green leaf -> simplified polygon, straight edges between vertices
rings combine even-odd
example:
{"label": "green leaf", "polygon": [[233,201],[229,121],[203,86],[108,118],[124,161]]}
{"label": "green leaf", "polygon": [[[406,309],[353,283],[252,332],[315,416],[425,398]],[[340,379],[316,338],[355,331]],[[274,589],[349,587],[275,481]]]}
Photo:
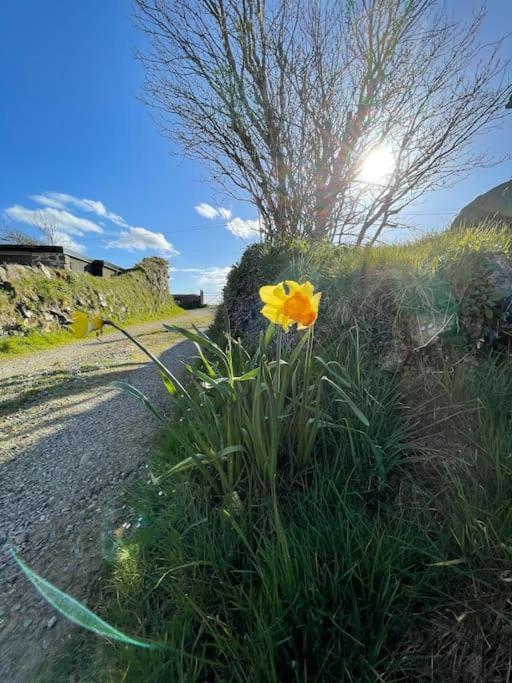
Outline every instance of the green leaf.
{"label": "green leaf", "polygon": [[205,346],[213,353],[225,360],[226,360],[226,355],[219,346],[215,343],[205,334],[199,329],[194,327],[194,331],[189,330],[178,326],[164,324],[163,327],[169,331],[180,334],[191,341],[203,346]]}
{"label": "green leaf", "polygon": [[195,342],[195,346],[204,365],[210,378],[215,379],[217,375],[216,374],[213,368],[207,359],[203,352],[199,343]]}
{"label": "green leaf", "polygon": [[9,551],[22,572],[46,601],[67,619],[100,636],[118,641],[127,644],[149,649],[159,648],[163,646],[126,635],[100,618],[81,603],[34,572],[10,547]]}
{"label": "green leaf", "polygon": [[341,396],[343,400],[350,408],[354,414],[364,425],[368,427],[370,423],[367,418],[343,389],[331,379],[325,376],[320,379],[329,383],[337,392]]}
{"label": "green leaf", "polygon": [[[330,361],[326,362],[322,357],[316,355],[315,359],[322,364],[327,371],[341,384],[347,388],[351,388],[353,384],[348,376],[341,373],[347,373],[341,364],[336,361]],[[337,373],[333,368],[333,366],[337,367],[339,370]]]}
{"label": "green leaf", "polygon": [[276,328],[274,324],[270,323],[267,328],[267,329],[264,334],[263,339],[263,349],[266,350],[272,339],[275,333]]}
{"label": "green leaf", "polygon": [[258,376],[259,368],[255,368],[247,372],[240,376],[234,377],[234,381],[245,381],[250,380]]}
{"label": "green leaf", "polygon": [[195,454],[182,460],[167,471],[166,476],[187,470],[200,464],[208,465],[212,458],[217,458],[219,460],[224,460],[229,455],[234,453],[243,451],[245,449],[240,445],[235,445],[224,448],[213,455],[209,457],[202,453]]}
{"label": "green leaf", "polygon": [[133,386],[123,381],[113,381],[112,385],[127,393],[136,399],[157,418],[160,422],[168,427],[168,423],[158,410],[146,396]]}
{"label": "green leaf", "polygon": [[178,392],[174,384],[170,378],[162,372],[160,370],[159,373],[161,377],[165,387],[167,390],[169,394],[174,395]]}

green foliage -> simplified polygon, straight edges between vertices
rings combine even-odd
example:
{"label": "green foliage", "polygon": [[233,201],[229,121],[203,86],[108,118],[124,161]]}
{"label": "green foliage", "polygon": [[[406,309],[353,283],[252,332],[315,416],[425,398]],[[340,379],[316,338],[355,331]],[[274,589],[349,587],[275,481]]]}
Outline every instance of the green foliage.
{"label": "green foliage", "polygon": [[59,330],[52,332],[46,332],[32,331],[23,336],[11,336],[0,338],[0,353],[8,355],[21,355],[25,353],[42,350],[63,344],[70,343],[76,341],[70,331],[66,330]]}
{"label": "green foliage", "polygon": [[[49,278],[39,269],[19,268],[10,274],[11,281],[7,290],[0,290],[0,327],[12,330],[12,334],[0,336],[0,353],[15,354],[46,348],[71,341],[72,337],[65,328],[64,318],[73,310],[83,310],[127,324],[159,319],[176,314],[182,310],[174,302],[167,288],[164,263],[161,259],[143,259],[137,267],[118,276],[107,278],[95,277],[85,273],[75,273],[71,271],[53,271],[53,277]],[[31,317],[25,320],[20,311],[21,306],[31,311]],[[52,316],[44,316],[49,311],[57,311],[60,317]],[[165,280],[162,284],[162,272]]]}
{"label": "green foliage", "polygon": [[[123,671],[130,670],[130,680],[303,680],[317,677],[366,680],[395,668],[392,643],[409,628],[408,611],[419,595],[430,595],[437,584],[437,571],[424,565],[433,556],[415,520],[385,509],[390,476],[406,452],[405,434],[396,409],[396,385],[376,364],[354,330],[334,348],[313,350],[313,337],[307,333],[290,348],[282,348],[271,327],[252,356],[239,343],[222,348],[197,331],[181,331],[200,347],[199,365],[188,368],[192,379],[185,386],[174,378],[175,420],[147,483],[140,487],[134,514],[140,518],[140,529],[116,550],[113,580],[117,598],[111,605],[107,619],[129,632],[139,621],[153,640],[171,646],[153,654],[115,649],[108,655],[113,681]],[[399,589],[417,575],[413,589]]]}
{"label": "green foliage", "polygon": [[219,308],[214,329],[216,336],[220,336],[228,321],[233,335],[253,338],[262,325],[258,292],[260,286],[285,279],[310,280],[323,294],[317,333],[325,340],[336,339],[340,332],[356,324],[379,343],[394,337],[406,341],[415,335],[419,321],[436,322],[436,327],[446,323],[443,336],[457,342],[474,346],[483,335],[493,340],[505,331],[504,314],[498,304],[502,296],[488,279],[496,257],[510,259],[512,254],[510,236],[508,232],[475,228],[462,231],[449,231],[404,244],[367,248],[336,247],[330,244],[309,244],[299,242],[283,245],[256,244],[247,249],[239,265],[230,272],[224,294],[224,306]]}
{"label": "green foliage", "polygon": [[[0,354],[5,354],[10,356],[21,355],[62,345],[77,342],[76,337],[67,329],[57,329],[54,331],[27,330],[25,335],[18,335],[6,336],[0,339]],[[182,309],[173,303],[160,308],[156,308],[150,313],[130,316],[125,320],[125,324],[134,324],[169,318],[180,313]],[[103,332],[108,335],[111,331],[107,329]]]}
{"label": "green foliage", "polygon": [[71,621],[91,631],[100,636],[127,644],[145,648],[157,647],[154,644],[129,636],[112,627],[93,613],[81,603],[51,584],[35,572],[11,549],[11,555],[25,576],[45,600],[60,613]]}
{"label": "green foliage", "polygon": [[[104,589],[102,617],[126,632],[138,632],[169,647],[148,651],[88,640],[75,656],[85,680],[168,681],[247,681],[505,680],[509,670],[512,537],[512,469],[510,452],[512,371],[507,355],[440,355],[435,364],[421,353],[399,374],[385,369],[379,353],[399,335],[405,336],[416,318],[430,316],[454,323],[443,327],[446,341],[474,341],[473,323],[497,298],[487,275],[494,255],[510,255],[506,234],[469,232],[439,235],[413,244],[365,251],[333,248],[329,245],[253,246],[230,275],[225,299],[233,332],[244,338],[222,334],[220,315],[214,340],[201,332],[170,327],[197,345],[197,362],[188,366],[189,382],[167,374],[163,379],[173,405],[173,420],[147,475],[129,494],[135,530],[113,545],[110,585]],[[258,286],[288,278],[312,280],[324,296],[315,334],[279,336],[259,320]],[[65,680],[70,671],[61,668],[50,680]]]}
{"label": "green foliage", "polygon": [[[322,349],[324,355],[338,353],[344,358],[344,377],[350,381],[350,395],[370,420],[368,430],[346,402],[328,407],[335,429],[323,428],[316,434],[314,464],[294,475],[283,465],[278,474],[278,519],[273,506],[271,489],[237,486],[237,496],[228,497],[211,483],[223,479],[215,463],[192,458],[191,467],[183,467],[183,444],[199,439],[207,428],[185,400],[166,440],[147,480],[130,493],[137,530],[114,547],[111,587],[105,591],[106,617],[125,631],[134,632],[142,623],[152,639],[170,647],[149,652],[87,641],[81,654],[92,675],[114,681],[219,680],[233,681],[332,680],[340,681],[409,680],[469,680],[480,642],[491,653],[481,660],[481,680],[501,679],[508,665],[507,640],[512,624],[505,602],[510,599],[511,495],[510,435],[512,412],[507,398],[512,390],[512,370],[491,359],[471,373],[470,382],[462,372],[422,379],[425,394],[430,380],[449,397],[453,417],[443,429],[437,421],[432,428],[443,433],[444,458],[435,458],[429,441],[428,459],[419,458],[421,445],[407,440],[422,435],[424,425],[407,433],[399,412],[397,388],[372,356],[367,345],[351,333],[337,349]],[[220,406],[231,400],[229,391],[215,393],[217,405],[215,430],[228,439],[230,417]],[[463,438],[476,456],[453,461],[453,443]],[[186,389],[197,404],[205,397],[195,381]],[[289,411],[283,416],[284,432],[297,427]],[[422,409],[430,411],[433,397],[422,394]],[[253,392],[254,377],[238,384]],[[458,660],[459,678],[453,679],[453,656]],[[477,413],[458,409],[472,401]],[[423,468],[434,468],[436,476],[427,477]],[[210,366],[215,369],[215,354],[209,355]],[[396,476],[403,480],[397,493]]]}

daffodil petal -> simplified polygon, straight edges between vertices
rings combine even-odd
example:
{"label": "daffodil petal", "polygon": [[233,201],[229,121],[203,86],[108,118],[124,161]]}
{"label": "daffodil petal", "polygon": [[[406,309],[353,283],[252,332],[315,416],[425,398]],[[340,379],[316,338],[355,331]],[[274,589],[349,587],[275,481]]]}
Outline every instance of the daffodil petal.
{"label": "daffodil petal", "polygon": [[312,298],[314,294],[314,287],[309,281],[304,283],[298,288],[300,292],[309,298]]}
{"label": "daffodil petal", "polygon": [[295,281],[291,280],[287,280],[282,283],[280,283],[286,287],[284,288],[288,290],[288,296],[292,296],[294,294],[300,289],[300,285]]}
{"label": "daffodil petal", "polygon": [[311,306],[313,310],[316,313],[318,313],[320,301],[321,299],[321,292],[320,292],[311,297]]}
{"label": "daffodil petal", "polygon": [[74,335],[79,338],[85,337],[88,332],[89,320],[87,314],[79,311],[73,313],[72,320],[72,331]]}
{"label": "daffodil petal", "polygon": [[261,299],[263,303],[276,306],[280,306],[282,302],[280,297],[276,296],[275,291],[277,286],[273,285],[268,285],[260,288],[259,293]]}
{"label": "daffodil petal", "polygon": [[279,324],[281,316],[281,311],[277,307],[267,304],[261,309],[261,314],[269,320],[270,322]]}
{"label": "daffodil petal", "polygon": [[104,323],[103,319],[100,316],[96,315],[91,318],[90,323],[90,324],[92,331],[96,331],[99,330],[103,327]]}

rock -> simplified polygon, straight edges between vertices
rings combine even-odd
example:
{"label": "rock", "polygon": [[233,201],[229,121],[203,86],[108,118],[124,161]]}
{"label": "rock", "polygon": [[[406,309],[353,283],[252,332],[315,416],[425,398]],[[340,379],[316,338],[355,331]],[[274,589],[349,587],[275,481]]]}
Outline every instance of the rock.
{"label": "rock", "polygon": [[57,317],[58,317],[59,321],[63,321],[64,322],[68,321],[68,318],[64,312],[57,308],[52,308],[48,309],[50,313]]}
{"label": "rock", "polygon": [[451,225],[452,229],[477,226],[483,224],[489,227],[493,227],[506,226],[512,228],[512,181],[508,181],[491,189],[487,192],[479,196],[463,208],[453,221]]}
{"label": "rock", "polygon": [[512,297],[512,265],[503,254],[496,254],[493,259],[492,267],[488,277],[490,282],[496,290],[503,294],[506,297]]}
{"label": "rock", "polygon": [[381,358],[381,361],[383,369],[393,372],[399,372],[405,364],[409,355],[409,351],[405,343],[399,340],[394,340],[390,348],[385,352]]}
{"label": "rock", "polygon": [[20,305],[19,308],[20,313],[25,319],[29,319],[33,317],[34,313],[24,305]]}
{"label": "rock", "polygon": [[53,274],[51,270],[44,264],[42,263],[38,263],[38,268],[47,279],[53,279]]}
{"label": "rock", "polygon": [[449,324],[449,317],[433,315],[435,317],[419,316],[417,320],[410,331],[411,338],[415,347],[418,348],[429,346],[439,341],[441,335],[447,328]]}
{"label": "rock", "polygon": [[48,620],[48,621],[46,625],[47,629],[51,629],[52,628],[56,625],[57,621],[57,617],[53,616]]}

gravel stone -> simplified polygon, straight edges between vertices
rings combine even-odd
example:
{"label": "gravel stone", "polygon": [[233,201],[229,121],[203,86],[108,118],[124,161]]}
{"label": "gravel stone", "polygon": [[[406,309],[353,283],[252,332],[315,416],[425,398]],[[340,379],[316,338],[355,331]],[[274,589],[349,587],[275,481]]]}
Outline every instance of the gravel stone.
{"label": "gravel stone", "polygon": [[[159,427],[141,405],[112,386],[111,381],[121,379],[135,385],[165,413],[170,409],[169,397],[152,365],[144,355],[118,332],[25,356],[0,359],[0,547],[13,546],[33,569],[78,599],[90,604],[105,542],[119,524],[126,520],[122,499],[123,487],[127,482],[143,475],[151,445]],[[0,625],[0,680],[12,683],[30,683],[39,679],[37,674],[43,661],[64,643],[73,627],[63,618],[59,619],[22,575],[12,559],[5,553],[0,553],[0,612],[6,619]],[[193,346],[162,330],[162,321],[130,327],[130,333],[134,334],[176,372],[180,372],[183,359],[194,354]],[[212,310],[202,309],[174,317],[170,322],[184,326],[193,323],[204,328],[211,323]],[[41,623],[42,630],[33,627]]]}

